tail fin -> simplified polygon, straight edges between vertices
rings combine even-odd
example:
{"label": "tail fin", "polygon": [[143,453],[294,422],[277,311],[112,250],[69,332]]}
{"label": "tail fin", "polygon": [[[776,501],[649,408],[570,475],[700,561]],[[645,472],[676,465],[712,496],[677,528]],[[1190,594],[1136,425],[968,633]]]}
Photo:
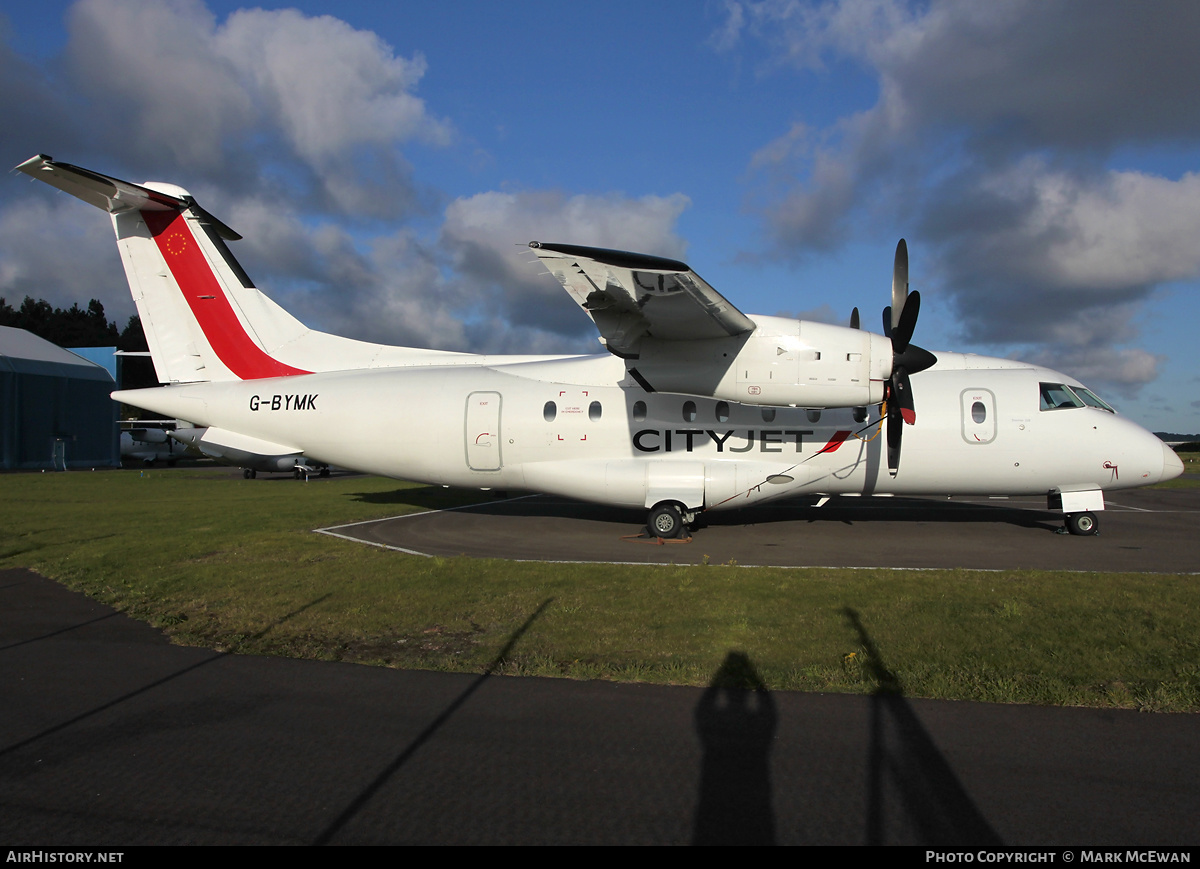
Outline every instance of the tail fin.
{"label": "tail fin", "polygon": [[224,243],[241,237],[197,205],[185,189],[165,184],[134,185],[40,155],[19,165],[16,169],[102,209],[111,215],[129,286],[144,328],[159,381],[166,383],[251,379],[309,373],[307,369],[283,362],[271,352],[310,333],[305,326],[257,290]]}

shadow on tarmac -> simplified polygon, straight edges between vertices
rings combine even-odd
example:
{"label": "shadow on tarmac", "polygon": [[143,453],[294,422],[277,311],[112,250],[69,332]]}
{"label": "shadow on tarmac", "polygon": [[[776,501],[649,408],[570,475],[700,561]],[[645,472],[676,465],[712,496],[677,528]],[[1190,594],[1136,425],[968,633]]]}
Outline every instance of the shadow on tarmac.
{"label": "shadow on tarmac", "polygon": [[870,707],[866,829],[865,842],[870,845],[887,844],[887,830],[894,825],[885,807],[896,806],[895,813],[904,815],[895,821],[917,830],[923,843],[944,846],[969,845],[995,847],[1004,843],[981,814],[904,696],[902,682],[887,667],[856,611],[848,606],[843,611],[865,651],[865,667],[875,684]]}
{"label": "shadow on tarmac", "polygon": [[776,841],[770,770],[770,753],[778,722],[775,702],[746,654],[731,650],[697,705],[693,717],[702,752],[699,790],[692,837],[692,845],[774,845]]}
{"label": "shadow on tarmac", "polygon": [[[212,652],[210,656],[124,694],[108,702],[69,718],[15,743],[0,748],[0,757],[4,757],[28,745],[97,715],[222,658],[235,653],[242,642],[228,650]],[[279,618],[260,631],[246,638],[245,643],[261,639],[277,627],[331,596],[327,593]],[[5,646],[2,650],[41,640],[120,615],[115,611],[103,616],[66,627],[41,636]]]}
{"label": "shadow on tarmac", "polygon": [[547,598],[512,635],[486,669],[378,774],[312,843],[316,845],[329,844],[337,834],[370,802],[372,798],[442,727],[491,676],[508,657],[519,640],[555,599]]}
{"label": "shadow on tarmac", "polygon": [[[852,525],[858,522],[953,523],[1002,523],[1020,527],[1057,532],[1062,526],[1062,514],[1049,511],[997,504],[915,498],[837,498],[822,507],[816,507],[818,498],[810,496],[732,510],[699,513],[692,527],[697,530],[707,527],[737,527],[803,520],[810,524],[833,523]],[[543,495],[509,497],[505,492],[493,492],[493,502],[463,504],[463,491],[430,486],[417,489],[402,489],[381,493],[354,493],[351,497],[364,503],[413,505],[429,510],[453,509],[461,513],[532,518],[566,518],[636,525],[645,522],[645,511],[602,505]]]}
{"label": "shadow on tarmac", "polygon": [[[890,829],[915,830],[924,844],[944,846],[999,846],[1004,843],[980,812],[906,699],[899,678],[887,668],[855,609],[843,610],[865,653],[865,670],[875,684],[870,702],[864,843],[875,845],[888,844]],[[731,650],[697,704],[693,717],[702,752],[699,788],[691,843],[695,845],[776,845],[776,816],[772,802],[771,751],[779,720],[776,704],[746,653]]]}

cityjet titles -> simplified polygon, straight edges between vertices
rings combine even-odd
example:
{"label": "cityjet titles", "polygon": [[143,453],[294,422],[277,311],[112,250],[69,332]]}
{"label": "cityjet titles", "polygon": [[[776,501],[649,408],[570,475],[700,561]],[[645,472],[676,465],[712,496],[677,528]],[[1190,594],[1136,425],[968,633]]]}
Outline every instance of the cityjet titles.
{"label": "cityjet titles", "polygon": [[315,410],[315,402],[319,394],[294,395],[290,394],[276,394],[269,396],[252,395],[249,401],[249,407],[250,411],[269,410],[273,411],[284,410]]}
{"label": "cityjet titles", "polygon": [[786,447],[794,445],[794,452],[799,453],[802,449],[804,436],[813,434],[813,430],[760,430],[748,429],[734,440],[735,430],[720,432],[712,430],[686,429],[665,430],[643,429],[633,434],[633,445],[638,450],[646,453],[681,451],[691,452],[709,440],[716,446],[716,452],[747,453],[757,448],[760,453],[783,453]]}

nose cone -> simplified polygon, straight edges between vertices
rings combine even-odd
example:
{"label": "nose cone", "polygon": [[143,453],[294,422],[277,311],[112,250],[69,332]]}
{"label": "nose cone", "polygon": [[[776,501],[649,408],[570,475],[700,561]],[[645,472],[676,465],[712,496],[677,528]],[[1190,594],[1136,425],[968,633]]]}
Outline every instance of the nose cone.
{"label": "nose cone", "polygon": [[1184,466],[1181,460],[1174,450],[1164,443],[1162,446],[1163,454],[1163,470],[1160,478],[1160,482],[1178,478],[1184,471]]}

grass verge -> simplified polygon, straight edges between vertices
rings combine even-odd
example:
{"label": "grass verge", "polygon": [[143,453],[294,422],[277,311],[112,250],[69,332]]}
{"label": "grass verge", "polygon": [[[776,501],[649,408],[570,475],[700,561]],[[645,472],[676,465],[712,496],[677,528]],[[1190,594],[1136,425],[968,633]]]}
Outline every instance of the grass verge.
{"label": "grass verge", "polygon": [[731,650],[745,653],[770,689],[869,693],[879,687],[875,676],[884,667],[908,696],[1173,711],[1200,711],[1200,610],[1194,577],[1146,574],[781,569],[696,566],[567,565],[408,556],[310,533],[309,529],[476,501],[479,495],[359,476],[303,484],[284,479],[247,481],[217,471],[171,471],[4,475],[0,481],[0,567],[30,567],[167,632],[175,642],[232,651],[479,673],[533,613],[541,611],[501,666],[500,673],[705,685]]}

